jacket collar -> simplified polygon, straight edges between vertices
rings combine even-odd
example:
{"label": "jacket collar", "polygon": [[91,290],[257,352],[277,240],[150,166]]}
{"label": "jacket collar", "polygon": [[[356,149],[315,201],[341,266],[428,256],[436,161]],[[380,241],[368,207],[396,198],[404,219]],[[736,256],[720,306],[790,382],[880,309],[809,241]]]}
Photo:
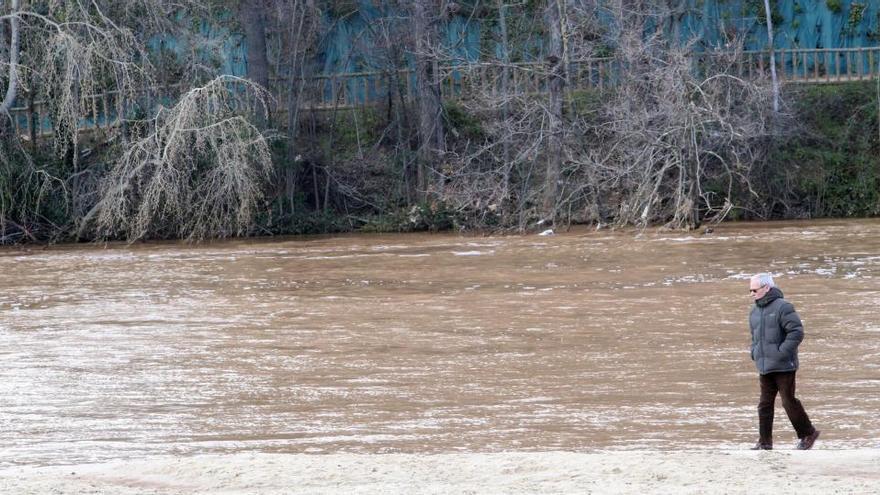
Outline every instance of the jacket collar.
{"label": "jacket collar", "polygon": [[756,305],[762,308],[768,305],[777,299],[783,298],[783,294],[781,290],[776,287],[772,287],[763,297],[755,301]]}

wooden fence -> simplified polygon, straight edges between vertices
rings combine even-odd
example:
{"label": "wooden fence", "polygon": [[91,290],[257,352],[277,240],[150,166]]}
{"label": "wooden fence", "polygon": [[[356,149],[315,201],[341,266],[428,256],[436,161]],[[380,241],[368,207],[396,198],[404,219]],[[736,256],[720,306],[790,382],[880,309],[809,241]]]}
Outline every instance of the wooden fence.
{"label": "wooden fence", "polygon": [[[878,75],[878,63],[880,63],[880,47],[860,47],[858,48],[809,49],[787,49],[775,51],[777,70],[782,80],[795,83],[835,83],[870,79]],[[752,52],[744,52],[740,73],[744,76],[752,76],[765,73],[769,70],[769,52]]]}
{"label": "wooden fence", "polygon": [[[412,70],[398,70],[322,75],[300,80],[299,108],[306,111],[318,111],[377,105],[392,98],[410,100],[417,97],[416,76]],[[867,80],[880,75],[880,46],[874,47],[822,49],[781,49],[774,52],[778,75],[783,82],[814,84]],[[498,94],[504,87],[511,95],[546,92],[550,75],[548,64],[541,62],[529,62],[502,66],[493,62],[441,67],[441,92],[444,99],[452,99],[475,93]],[[116,91],[83,97],[90,114],[80,121],[80,130],[99,131],[121,124],[120,115],[144,115],[154,111],[159,103],[171,104],[182,89],[178,86],[145,89],[133,102],[125,103]],[[770,51],[745,51],[734,58],[728,53],[700,53],[692,56],[695,71],[707,73],[717,71],[718,67],[744,78],[769,77]],[[567,87],[571,89],[602,89],[615,86],[625,65],[617,58],[594,58],[572,62],[567,68]],[[26,139],[36,139],[51,132],[51,118],[45,101],[30,100],[10,110],[15,131]],[[288,96],[289,80],[275,79],[272,84],[282,109]]]}

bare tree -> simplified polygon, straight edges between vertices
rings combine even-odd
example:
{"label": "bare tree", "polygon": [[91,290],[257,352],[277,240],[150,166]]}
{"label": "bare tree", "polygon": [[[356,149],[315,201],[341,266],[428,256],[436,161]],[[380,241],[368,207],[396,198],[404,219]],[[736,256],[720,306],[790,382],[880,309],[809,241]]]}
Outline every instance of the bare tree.
{"label": "bare tree", "polygon": [[[0,198],[15,200],[14,208],[0,205],[0,225],[19,225],[18,231],[33,231],[27,222],[52,222],[38,213],[42,201],[66,198],[61,207],[72,225],[54,225],[55,230],[136,238],[151,235],[178,235],[195,238],[244,232],[262,195],[271,163],[265,137],[240,115],[249,111],[265,122],[267,93],[241,81],[221,79],[187,92],[185,86],[215,73],[214,60],[218,42],[200,38],[187,19],[207,18],[211,11],[198,0],[133,0],[125,3],[106,0],[16,0],[0,10],[0,23],[8,25],[9,43],[3,52],[8,69],[0,78],[6,89],[0,110],[7,111],[21,98],[42,100],[39,116],[30,126],[32,142],[28,150],[18,145],[21,137],[8,132],[2,136]],[[268,5],[242,2],[244,25],[256,32],[251,41],[258,51],[266,41],[265,25]],[[178,41],[181,71],[166,65],[161,51],[148,50],[148,41],[166,36]],[[83,149],[80,131],[84,118],[103,121],[101,134]],[[49,173],[45,159],[34,161],[28,154],[44,151],[44,142],[53,145],[60,164]],[[164,84],[183,83],[185,96],[171,110],[156,106],[178,96],[175,90],[159,88],[152,84],[160,78]],[[249,66],[262,87],[268,85],[268,68],[257,61]],[[51,139],[37,144],[33,134],[45,134],[51,124]],[[188,172],[191,183],[174,181]],[[115,164],[105,179],[107,162]],[[107,126],[113,119],[122,124],[116,127]],[[168,68],[175,74],[159,74]]]}
{"label": "bare tree", "polygon": [[[106,120],[112,110],[122,117],[125,113],[124,101],[135,101],[142,89],[150,86],[152,67],[145,46],[127,23],[136,20],[143,34],[153,28],[153,17],[145,12],[160,10],[160,0],[138,0],[123,3],[100,1],[63,1],[17,0],[1,11],[0,22],[9,22],[11,43],[5,53],[9,67],[2,109],[7,112],[16,101],[42,101],[39,115],[45,118],[31,119],[28,149],[17,146],[22,137],[8,131],[3,138],[5,150],[16,150],[14,162],[22,169],[23,177],[51,177],[50,183],[59,188],[46,195],[38,194],[41,199],[61,197],[67,202],[60,206],[75,219],[85,211],[89,187],[93,182],[92,170],[81,163],[79,129],[82,119],[88,117],[96,118],[100,112]],[[52,143],[57,157],[62,161],[64,169],[48,172],[42,163],[35,162],[29,155],[39,149],[35,138],[48,130],[46,119],[51,127]],[[107,101],[99,102],[95,94],[111,90],[115,96],[107,108]],[[38,188],[45,191],[46,181],[24,183]],[[36,209],[29,215],[19,211],[19,222],[24,218],[36,218]],[[3,158],[11,165],[13,156]]]}
{"label": "bare tree", "polygon": [[19,61],[18,63],[20,49],[19,45],[20,41],[19,26],[20,3],[19,0],[11,0],[10,13],[8,18],[10,23],[10,40],[8,52],[9,56],[7,84],[7,89],[3,100],[0,104],[0,113],[7,114],[11,106],[17,95]]}
{"label": "bare tree", "polygon": [[[252,81],[263,86],[275,95],[280,107],[274,113],[280,117],[272,121],[284,132],[286,152],[276,165],[275,192],[281,215],[295,215],[297,206],[297,194],[300,188],[302,156],[305,152],[300,140],[301,119],[305,115],[301,110],[303,98],[316,95],[307,93],[311,89],[307,83],[307,78],[313,75],[313,68],[308,59],[313,55],[319,32],[319,22],[321,17],[314,0],[263,0],[259,2],[240,2],[239,9],[257,10],[238,20],[247,40],[264,36],[264,42],[248,43],[248,51],[254,50],[258,52],[248,58],[258,59],[265,58],[266,67],[251,72],[250,63],[248,76]],[[249,19],[256,17],[263,28],[247,27]]]}
{"label": "bare tree", "polygon": [[772,13],[769,0],[764,0],[764,4],[766,20],[766,24],[768,39],[768,48],[770,52],[770,67],[773,90],[773,108],[774,112],[779,112],[779,83],[777,77],[774,43],[773,26]]}
{"label": "bare tree", "polygon": [[562,113],[567,63],[567,53],[565,45],[565,0],[548,0],[544,15],[548,33],[548,45],[546,57],[550,76],[548,81],[549,89],[548,128],[546,153],[544,157],[546,164],[543,206],[543,212],[544,218],[552,223],[555,219],[556,213],[556,204],[563,158],[563,117]]}
{"label": "bare tree", "polygon": [[221,76],[204,86],[190,90],[170,109],[161,109],[151,125],[151,131],[132,145],[114,164],[104,183],[101,199],[86,219],[94,217],[97,232],[104,236],[123,236],[133,240],[148,236],[169,236],[196,239],[246,233],[263,195],[263,188],[272,168],[268,142],[258,129],[240,114],[241,110],[267,112],[269,96],[260,86],[232,76]]}
{"label": "bare tree", "polygon": [[[692,45],[678,46],[659,35],[645,37],[644,20],[655,13],[632,3],[618,4],[616,30],[604,31],[595,22],[595,8],[568,6],[564,29],[582,36],[559,36],[568,41],[567,52],[583,54],[576,77],[594,77],[582,67],[595,67],[597,60],[588,60],[597,42],[616,48],[614,63],[605,60],[605,76],[615,84],[602,90],[581,90],[573,84],[562,91],[552,85],[560,76],[553,64],[535,74],[535,68],[519,67],[514,79],[527,82],[508,93],[497,91],[498,83],[486,81],[460,102],[480,122],[484,133],[478,142],[454,143],[449,153],[454,166],[443,198],[474,225],[525,229],[554,212],[559,223],[578,222],[644,226],[660,223],[672,228],[692,228],[706,221],[719,221],[733,209],[736,195],[749,190],[753,167],[765,156],[767,138],[776,132],[770,117],[771,92],[766,80],[746,81],[735,76],[739,52],[711,55],[695,53]],[[530,93],[535,79],[547,87],[547,93]],[[510,143],[510,160],[504,159],[503,142]],[[509,190],[505,186],[508,177],[517,185]],[[564,82],[581,83],[572,74]],[[510,118],[505,117],[502,108],[509,108]]]}
{"label": "bare tree", "polygon": [[[604,110],[606,123],[599,129],[604,150],[602,187],[615,186],[620,205],[615,215],[618,224],[650,225],[659,222],[673,228],[694,228],[707,218],[721,220],[732,208],[732,192],[738,187],[749,188],[750,169],[761,159],[765,139],[774,133],[769,113],[771,92],[761,81],[745,81],[735,76],[736,53],[703,58],[704,70],[696,72],[689,46],[659,50],[665,44],[632,36],[628,44],[621,46],[621,71],[619,84]],[[710,190],[703,186],[708,181],[716,185]]]}
{"label": "bare tree", "polygon": [[[2,6],[0,56],[8,65],[0,76],[5,91],[0,110],[37,97],[49,102],[39,128],[44,134],[50,121],[53,149],[62,165],[49,172],[28,157],[38,146],[35,138],[27,150],[7,132],[0,155],[6,176],[27,179],[28,193],[22,195],[0,177],[0,226],[27,223],[8,198],[25,198],[31,214],[45,195],[64,198],[63,210],[73,219],[67,231],[111,237],[183,236],[195,239],[247,232],[264,198],[272,201],[278,214],[297,222],[296,205],[304,201],[316,210],[344,212],[349,219],[359,215],[348,208],[387,214],[416,202],[448,208],[468,226],[523,230],[547,220],[560,224],[582,222],[689,227],[725,216],[733,207],[734,192],[750,190],[751,167],[761,159],[766,138],[775,132],[766,110],[781,105],[765,80],[745,81],[734,76],[735,57],[708,57],[665,36],[676,31],[689,4],[681,0],[659,2],[570,0],[512,3],[498,0],[467,15],[495,7],[498,51],[477,65],[454,55],[440,34],[450,15],[469,9],[452,2],[425,0],[393,3],[358,36],[349,55],[385,73],[386,86],[367,79],[362,87],[387,94],[381,108],[302,112],[305,98],[321,99],[327,88],[308,81],[326,24],[325,3],[304,0],[212,1],[205,4],[238,14],[224,25],[238,30],[248,42],[248,82],[226,79],[204,85],[216,72],[212,62],[224,39],[201,41],[197,35],[168,23],[178,8],[211,16],[211,9],[192,0],[180,2],[165,0],[16,0]],[[114,95],[110,104],[123,125],[103,129],[98,145],[83,149],[77,129],[85,119],[108,112],[96,108],[101,91]],[[274,168],[267,159],[265,89],[277,93],[276,116],[285,112],[287,153],[277,153]],[[178,59],[167,62],[145,46],[152,32],[179,35]],[[456,80],[455,100],[442,101],[441,81]],[[154,83],[182,82],[180,95],[156,91]],[[364,14],[352,6],[335,23]],[[600,76],[605,83],[600,91],[588,84]],[[341,144],[352,141],[353,151],[339,153]],[[181,96],[178,106],[156,108]],[[13,235],[26,237],[24,224]]]}
{"label": "bare tree", "polygon": [[[507,121],[510,113],[508,100],[510,77],[510,47],[508,35],[507,16],[508,7],[503,0],[496,0],[496,6],[498,13],[498,19],[500,39],[500,45],[501,57],[500,62],[502,66],[499,88],[502,103],[501,107],[502,113],[501,117],[502,121]],[[510,162],[510,144],[507,135],[501,137],[502,143],[502,159],[504,163]],[[509,173],[504,176],[504,189],[507,189],[509,182]]]}
{"label": "bare tree", "polygon": [[444,145],[440,83],[439,61],[435,55],[438,50],[439,38],[437,30],[438,14],[432,7],[434,3],[430,0],[414,0],[412,15],[413,34],[415,39],[416,70],[419,117],[418,179],[419,187],[424,199],[440,188],[442,184],[435,169],[439,166],[439,161]]}
{"label": "bare tree", "polygon": [[247,47],[247,64],[248,78],[253,82],[265,88],[269,88],[269,66],[266,37],[267,25],[267,6],[262,0],[251,0],[249,1],[240,1],[237,10],[239,21],[244,31],[244,36]]}

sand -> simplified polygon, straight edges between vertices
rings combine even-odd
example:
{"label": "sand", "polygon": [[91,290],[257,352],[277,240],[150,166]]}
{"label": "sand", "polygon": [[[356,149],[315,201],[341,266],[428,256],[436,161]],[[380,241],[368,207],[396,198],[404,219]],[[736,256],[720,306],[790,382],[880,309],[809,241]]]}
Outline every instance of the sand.
{"label": "sand", "polygon": [[738,493],[880,493],[880,449],[834,450],[752,452],[747,450],[668,452],[643,451],[502,453],[461,453],[428,455],[394,454],[366,455],[346,454],[314,455],[300,454],[240,454],[157,458],[85,465],[40,467],[19,466],[0,470],[0,493],[21,495],[38,494],[364,494],[382,493],[433,494],[605,493],[622,494],[667,493],[731,494]]}

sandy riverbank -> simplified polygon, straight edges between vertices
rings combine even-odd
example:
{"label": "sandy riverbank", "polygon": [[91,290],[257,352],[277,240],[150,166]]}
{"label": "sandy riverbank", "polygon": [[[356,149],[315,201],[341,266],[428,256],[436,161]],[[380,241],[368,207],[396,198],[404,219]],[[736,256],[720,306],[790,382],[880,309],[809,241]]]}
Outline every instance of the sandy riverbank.
{"label": "sandy riverbank", "polygon": [[76,466],[18,467],[0,470],[0,493],[7,494],[249,494],[404,493],[408,494],[487,493],[678,493],[876,493],[880,486],[880,450],[817,450],[805,452],[781,450],[771,452],[727,451],[654,452],[650,451],[576,453],[572,452],[415,455],[396,454],[378,455],[333,454],[329,455],[239,454],[220,456],[171,457]]}

